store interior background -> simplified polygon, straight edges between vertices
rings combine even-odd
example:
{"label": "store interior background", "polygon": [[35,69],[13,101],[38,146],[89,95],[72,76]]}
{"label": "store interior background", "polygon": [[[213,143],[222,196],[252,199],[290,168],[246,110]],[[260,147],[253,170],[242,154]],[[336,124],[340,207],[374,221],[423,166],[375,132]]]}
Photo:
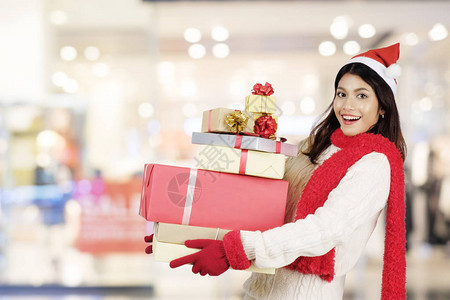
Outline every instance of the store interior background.
{"label": "store interior background", "polygon": [[[241,284],[250,274],[242,271],[230,271],[219,277],[202,277],[191,274],[189,267],[173,270],[144,253],[143,236],[152,231],[152,225],[138,215],[142,173],[145,162],[195,167],[196,146],[190,143],[191,132],[200,130],[202,111],[215,107],[244,108],[244,101],[256,82],[270,82],[274,88],[280,117],[278,134],[294,144],[300,141],[332,100],[334,77],[343,63],[355,53],[400,42],[402,74],[396,99],[408,148],[407,161],[408,299],[450,299],[450,251],[450,38],[450,1],[152,1],[128,0],[2,0],[0,7],[0,299],[240,299]],[[383,228],[379,228],[371,240],[366,253],[347,279],[346,299],[379,299],[382,261]]]}

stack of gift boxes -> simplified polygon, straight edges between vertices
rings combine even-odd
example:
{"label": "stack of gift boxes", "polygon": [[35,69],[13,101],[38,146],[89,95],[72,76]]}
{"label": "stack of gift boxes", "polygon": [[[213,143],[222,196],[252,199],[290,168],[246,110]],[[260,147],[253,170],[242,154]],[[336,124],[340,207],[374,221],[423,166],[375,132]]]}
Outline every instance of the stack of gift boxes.
{"label": "stack of gift boxes", "polygon": [[[225,234],[231,230],[258,230],[262,231],[282,225],[284,221],[288,182],[283,180],[286,156],[297,156],[297,146],[278,141],[276,135],[278,118],[275,114],[275,98],[270,84],[256,84],[251,95],[246,98],[246,111],[223,108],[208,110],[203,113],[201,132],[194,132],[192,136],[192,144],[199,144],[198,153],[195,158],[197,166],[191,169],[187,168],[155,164],[145,164],[139,215],[154,223],[154,239],[153,250],[156,261],[167,262],[200,250],[184,247],[184,241],[191,239],[222,239]],[[259,269],[253,266],[249,269],[255,272],[274,273],[274,269]]]}

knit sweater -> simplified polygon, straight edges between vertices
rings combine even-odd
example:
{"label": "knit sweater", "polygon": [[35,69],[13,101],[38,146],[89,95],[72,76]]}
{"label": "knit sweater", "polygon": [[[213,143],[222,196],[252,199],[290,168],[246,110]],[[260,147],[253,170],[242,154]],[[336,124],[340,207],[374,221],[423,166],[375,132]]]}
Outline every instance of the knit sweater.
{"label": "knit sweater", "polygon": [[[256,266],[263,268],[278,268],[275,275],[254,274],[244,283],[245,299],[342,299],[344,288],[345,275],[354,267],[375,227],[380,214],[386,204],[390,188],[390,166],[388,160],[384,154],[373,152],[366,155],[348,169],[346,174],[335,189],[330,193],[325,204],[314,213],[303,219],[263,232],[240,231],[240,235],[245,253],[249,260],[254,260]],[[315,275],[304,274],[281,267],[291,264],[298,256],[319,256],[325,254],[335,247],[335,276],[331,282],[325,281]],[[302,160],[303,168],[297,169],[299,173],[296,178],[300,183],[290,177],[291,185],[288,197],[286,220],[293,219],[293,210],[296,206],[305,184],[309,178],[312,165],[305,163],[305,157],[301,154],[296,159],[288,162],[286,175],[292,172],[291,166],[296,165],[296,161]],[[319,165],[340,149],[332,145],[320,156]]]}

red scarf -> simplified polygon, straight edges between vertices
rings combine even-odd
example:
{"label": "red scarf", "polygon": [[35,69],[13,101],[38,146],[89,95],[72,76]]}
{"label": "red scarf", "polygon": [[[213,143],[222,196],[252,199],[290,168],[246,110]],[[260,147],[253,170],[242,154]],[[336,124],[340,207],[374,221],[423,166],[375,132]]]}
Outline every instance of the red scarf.
{"label": "red scarf", "polygon": [[[374,152],[385,154],[389,162],[391,171],[390,191],[387,203],[385,243],[381,299],[406,299],[406,270],[405,247],[406,240],[405,233],[405,223],[404,180],[403,161],[399,151],[392,142],[380,135],[364,133],[351,137],[345,136],[340,128],[331,135],[331,143],[342,149],[335,153],[314,171],[303,192],[298,204],[296,220],[303,219],[309,214],[313,214],[318,208],[323,206],[329,194],[339,183],[350,167],[367,154]],[[335,253],[334,248],[322,256],[312,257],[300,257],[287,267],[302,273],[319,275],[323,279],[330,282],[334,279]]]}

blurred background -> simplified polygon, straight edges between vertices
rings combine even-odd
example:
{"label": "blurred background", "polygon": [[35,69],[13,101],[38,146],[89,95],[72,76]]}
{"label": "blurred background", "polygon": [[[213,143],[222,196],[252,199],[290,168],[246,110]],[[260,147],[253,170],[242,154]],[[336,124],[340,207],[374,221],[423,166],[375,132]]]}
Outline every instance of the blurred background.
{"label": "blurred background", "polygon": [[[277,98],[280,136],[295,144],[304,137],[332,99],[334,78],[338,70],[351,56],[368,49],[400,42],[402,73],[396,98],[408,151],[406,163],[407,188],[408,272],[408,299],[450,299],[450,117],[450,38],[450,1],[442,1],[162,1],[119,0],[0,0],[0,299],[240,299],[242,284],[250,273],[232,270],[217,278],[194,276],[189,267],[173,270],[144,253],[143,236],[152,231],[152,225],[138,215],[142,172],[144,163],[159,163],[193,167],[196,147],[190,143],[191,132],[200,130],[202,111],[217,107],[244,109],[244,101],[255,83],[271,82]],[[383,245],[383,228],[378,228],[371,240],[365,254],[347,279],[345,299],[379,299]]]}

